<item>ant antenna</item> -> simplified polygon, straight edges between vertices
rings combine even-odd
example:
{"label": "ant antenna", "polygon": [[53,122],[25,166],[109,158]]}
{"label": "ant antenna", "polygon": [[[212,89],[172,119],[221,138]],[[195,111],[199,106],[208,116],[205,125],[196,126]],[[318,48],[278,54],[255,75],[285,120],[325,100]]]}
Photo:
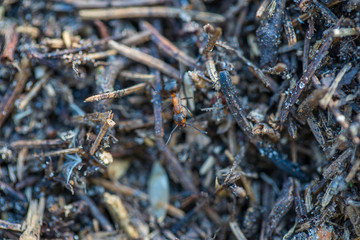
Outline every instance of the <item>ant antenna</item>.
{"label": "ant antenna", "polygon": [[169,142],[171,138],[173,133],[174,133],[178,126],[179,125],[176,125],[173,130],[172,130],[166,143],[165,146],[168,145]]}
{"label": "ant antenna", "polygon": [[203,134],[207,135],[207,132],[198,128],[193,125],[189,123],[185,124],[193,128]]}

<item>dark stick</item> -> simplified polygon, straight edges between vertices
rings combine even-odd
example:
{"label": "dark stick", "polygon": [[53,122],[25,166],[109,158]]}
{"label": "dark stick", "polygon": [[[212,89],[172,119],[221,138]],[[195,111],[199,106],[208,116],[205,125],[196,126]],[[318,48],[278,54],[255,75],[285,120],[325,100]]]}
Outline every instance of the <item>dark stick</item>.
{"label": "dark stick", "polygon": [[235,89],[232,83],[230,75],[227,71],[221,71],[219,75],[220,79],[220,83],[224,94],[226,98],[227,103],[232,114],[237,123],[242,130],[248,137],[252,143],[256,146],[261,155],[266,158],[273,162],[276,166],[286,172],[290,175],[298,178],[301,180],[308,180],[309,178],[300,168],[297,164],[290,162],[284,158],[272,144],[268,142],[264,141],[253,135],[249,122],[247,121],[247,117],[243,107],[242,106],[239,99],[236,96]]}

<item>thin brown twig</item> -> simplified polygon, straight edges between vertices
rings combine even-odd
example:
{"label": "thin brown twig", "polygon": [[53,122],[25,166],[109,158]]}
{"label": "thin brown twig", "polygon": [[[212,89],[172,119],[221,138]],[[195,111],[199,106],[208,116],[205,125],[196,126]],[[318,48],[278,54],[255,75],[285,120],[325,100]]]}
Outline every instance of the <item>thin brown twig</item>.
{"label": "thin brown twig", "polygon": [[274,92],[276,92],[279,87],[277,83],[270,77],[264,74],[260,69],[244,56],[242,52],[239,50],[237,50],[225,44],[217,42],[216,45],[221,47],[227,50],[234,52],[240,59],[242,61],[245,63],[253,75],[257,78],[268,88]]}
{"label": "thin brown twig", "polygon": [[207,12],[191,11],[187,11],[179,8],[165,7],[131,7],[129,8],[122,8],[100,9],[80,10],[79,13],[80,17],[86,20],[90,20],[99,19],[103,20],[120,19],[127,18],[125,19],[136,18],[153,18],[151,17],[160,18],[181,18],[187,16],[192,18],[197,21],[213,23],[220,23],[225,21],[225,18],[221,15]]}
{"label": "thin brown twig", "polygon": [[180,183],[184,189],[191,191],[196,194],[198,191],[191,178],[188,174],[183,168],[180,164],[178,160],[170,150],[165,144],[164,140],[161,138],[157,138],[156,141],[157,146],[159,150],[163,153],[166,160],[166,166],[170,174],[174,181]]}
{"label": "thin brown twig", "polygon": [[20,66],[21,72],[19,72],[15,75],[14,86],[9,87],[9,88],[2,100],[0,104],[0,127],[2,126],[5,121],[9,116],[13,110],[14,109],[15,101],[19,96],[23,90],[25,86],[27,80],[30,74],[30,61],[25,57],[21,60]]}
{"label": "thin brown twig", "polygon": [[[94,184],[96,184],[102,186],[106,189],[115,193],[121,194],[123,195],[141,199],[141,200],[146,201],[148,200],[148,195],[140,190],[121,184],[118,182],[113,182],[99,178],[94,178],[90,181]],[[182,210],[170,204],[169,204],[167,208],[168,212],[169,215],[178,218],[182,218],[185,214]]]}
{"label": "thin brown twig", "polygon": [[113,231],[114,229],[110,222],[102,213],[96,205],[87,195],[83,194],[78,194],[80,195],[79,197],[86,202],[90,209],[90,211],[93,217],[97,219],[104,230],[109,231]]}
{"label": "thin brown twig", "polygon": [[146,82],[153,82],[156,78],[157,77],[153,74],[144,74],[136,72],[125,71],[121,71],[120,76],[126,79],[127,80],[143,81]]}
{"label": "thin brown twig", "polygon": [[[130,45],[133,46],[139,45],[148,41],[149,41],[151,33],[148,31],[143,31],[136,33],[120,41],[123,44],[130,46]],[[118,52],[118,51],[114,49],[112,49],[108,50],[99,52],[91,53],[87,54],[85,58],[95,60],[105,58],[107,57],[116,55]]]}
{"label": "thin brown twig", "polygon": [[[140,128],[144,128],[152,126],[155,124],[155,116],[145,116],[141,119],[127,120],[117,122],[117,129],[120,131],[129,131]],[[172,114],[168,113],[162,113],[162,119],[167,120],[173,119],[172,118]]]}
{"label": "thin brown twig", "polygon": [[71,148],[59,150],[52,151],[40,154],[35,154],[26,158],[26,160],[34,160],[39,158],[40,157],[49,157],[58,156],[66,154],[76,154],[81,152],[81,148],[77,147],[78,148]]}
{"label": "thin brown twig", "polygon": [[15,26],[13,23],[6,28],[4,32],[5,34],[5,46],[3,52],[1,56],[1,60],[5,60],[14,61],[14,54],[18,40],[18,34],[16,30],[15,31]]}
{"label": "thin brown twig", "polygon": [[49,72],[43,76],[34,86],[26,96],[24,97],[20,103],[18,108],[21,110],[23,110],[27,105],[37,94],[43,86],[47,82],[51,75],[51,73]]}
{"label": "thin brown twig", "polygon": [[184,52],[182,51],[166,38],[162,35],[148,22],[145,21],[141,23],[143,27],[152,33],[151,38],[152,40],[158,47],[160,49],[170,56],[174,58],[185,65],[190,67],[194,67],[196,64],[196,59],[188,55]]}
{"label": "thin brown twig", "polygon": [[89,153],[92,155],[94,155],[99,146],[101,141],[105,135],[109,127],[113,127],[115,124],[116,123],[112,120],[113,118],[113,114],[110,110],[108,117],[104,123],[97,136],[93,144],[90,149]]}
{"label": "thin brown twig", "polygon": [[20,140],[12,142],[11,142],[9,147],[15,149],[20,149],[24,148],[35,149],[47,148],[56,147],[66,146],[69,142],[68,141],[64,141],[61,139],[52,139],[48,140]]}
{"label": "thin brown twig", "polygon": [[148,66],[148,67],[157,69],[167,75],[176,79],[180,79],[180,72],[168,64],[160,60],[140,51],[126,46],[126,45],[118,43],[114,41],[110,40],[109,42],[109,46],[115,49],[122,55],[132,60]]}
{"label": "thin brown twig", "polygon": [[64,0],[64,2],[72,5],[78,9],[101,8],[123,7],[143,6],[148,5],[157,5],[164,4],[170,2],[170,0],[135,0],[137,1],[131,0],[112,0],[108,1],[88,0]]}
{"label": "thin brown twig", "polygon": [[100,101],[106,99],[120,98],[131,94],[137,92],[145,90],[147,83],[141,83],[137,84],[128,88],[107,93],[105,93],[94,95],[85,99],[84,102],[93,102]]}

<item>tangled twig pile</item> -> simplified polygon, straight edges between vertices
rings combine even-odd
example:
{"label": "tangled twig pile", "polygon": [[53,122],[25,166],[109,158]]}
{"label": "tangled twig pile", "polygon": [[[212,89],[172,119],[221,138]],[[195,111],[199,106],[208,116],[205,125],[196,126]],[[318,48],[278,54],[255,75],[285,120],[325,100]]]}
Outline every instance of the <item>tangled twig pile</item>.
{"label": "tangled twig pile", "polygon": [[1,49],[0,86],[0,237],[8,239],[58,239],[119,239],[351,239],[360,238],[360,157],[358,148],[360,141],[360,4],[355,0],[269,0],[191,1],[165,0],[124,0],[94,1],[83,0],[23,1],[7,0],[0,7],[0,45]]}

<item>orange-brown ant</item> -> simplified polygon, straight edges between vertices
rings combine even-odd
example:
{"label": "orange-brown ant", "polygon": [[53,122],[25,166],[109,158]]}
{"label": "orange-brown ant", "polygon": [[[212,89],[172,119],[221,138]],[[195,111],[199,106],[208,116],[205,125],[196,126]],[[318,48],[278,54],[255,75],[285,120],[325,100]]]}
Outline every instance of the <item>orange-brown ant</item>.
{"label": "orange-brown ant", "polygon": [[187,122],[185,110],[192,116],[191,112],[190,111],[186,106],[181,104],[180,101],[178,85],[175,79],[167,82],[166,83],[164,89],[169,95],[170,93],[171,100],[173,107],[173,118],[176,125],[173,130],[172,130],[166,143],[166,145],[168,144],[170,140],[172,135],[178,127],[180,128],[184,128],[187,126],[189,126],[204,134],[207,134],[207,132],[200,129],[199,129],[188,122]]}

